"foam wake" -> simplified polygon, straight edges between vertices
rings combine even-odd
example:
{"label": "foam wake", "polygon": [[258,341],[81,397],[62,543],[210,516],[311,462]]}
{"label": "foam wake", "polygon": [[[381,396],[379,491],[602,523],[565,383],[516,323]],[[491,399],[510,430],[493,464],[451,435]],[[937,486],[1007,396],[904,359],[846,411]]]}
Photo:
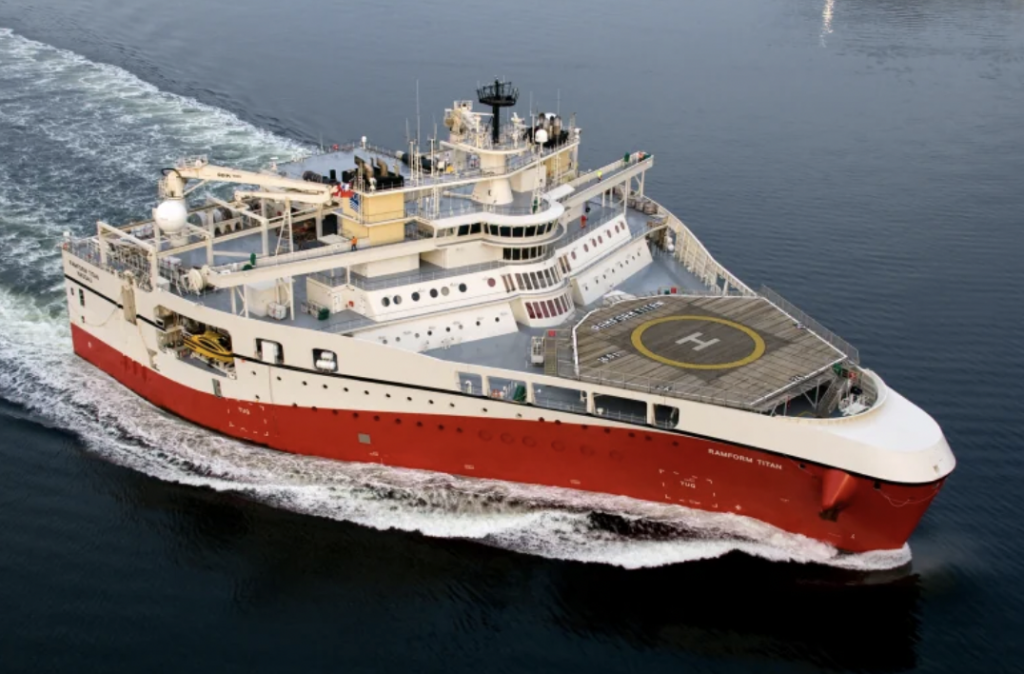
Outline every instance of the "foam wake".
{"label": "foam wake", "polygon": [[[181,156],[206,153],[220,162],[255,167],[271,159],[305,152],[310,149],[249,125],[229,113],[157,89],[119,68],[103,65],[0,29],[0,182],[0,371],[0,396],[22,406],[47,423],[76,432],[96,454],[159,479],[221,491],[235,492],[277,507],[380,529],[394,528],[435,537],[469,539],[529,554],[639,568],[711,558],[736,550],[772,560],[821,563],[861,570],[892,568],[909,562],[909,550],[842,557],[831,547],[743,517],[709,513],[622,498],[461,478],[368,465],[344,464],[273,452],[215,435],[158,411],[71,354],[56,244],[63,229],[86,233],[98,218],[118,222],[136,217],[153,205],[156,171]],[[613,525],[597,514],[613,513]]]}

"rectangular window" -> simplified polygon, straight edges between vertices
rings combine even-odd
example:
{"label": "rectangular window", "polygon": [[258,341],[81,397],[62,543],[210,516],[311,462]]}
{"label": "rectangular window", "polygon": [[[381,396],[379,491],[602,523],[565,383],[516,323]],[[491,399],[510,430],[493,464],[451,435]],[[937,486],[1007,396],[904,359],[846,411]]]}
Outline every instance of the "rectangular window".
{"label": "rectangular window", "polygon": [[551,315],[547,306],[545,302],[538,302],[539,306],[545,318],[550,318]]}
{"label": "rectangular window", "polygon": [[522,275],[518,273],[515,274],[516,284],[517,288],[521,291],[525,289],[525,287]]}
{"label": "rectangular window", "polygon": [[542,289],[543,287],[540,283],[539,278],[535,272],[531,272],[528,276],[530,281],[535,289]]}
{"label": "rectangular window", "polygon": [[562,298],[560,297],[556,297],[555,300],[555,304],[557,309],[560,314],[565,312],[565,309],[563,304],[562,303]]}
{"label": "rectangular window", "polygon": [[80,306],[85,306],[84,295],[84,290],[81,288],[79,288],[78,293],[79,298]]}
{"label": "rectangular window", "polygon": [[216,397],[220,398],[222,395],[220,383],[217,379],[212,379],[213,386],[213,390]]}
{"label": "rectangular window", "polygon": [[654,404],[654,425],[664,428],[677,428],[679,421],[679,408],[672,406],[658,404]]}
{"label": "rectangular window", "polygon": [[546,303],[548,309],[549,309],[550,313],[553,317],[559,315],[559,313],[556,309],[552,300],[547,300]]}
{"label": "rectangular window", "polygon": [[283,350],[280,344],[270,340],[256,339],[256,343],[257,357],[263,362],[280,365],[284,363]]}
{"label": "rectangular window", "polygon": [[511,250],[513,250],[513,260],[516,261],[520,260],[522,256],[522,252],[521,249],[516,248]]}
{"label": "rectangular window", "polygon": [[537,317],[536,316],[533,303],[531,302],[526,302],[525,304],[529,318],[533,319]]}
{"label": "rectangular window", "polygon": [[524,276],[525,283],[528,290],[532,290],[536,289],[534,284],[534,280],[528,272]]}
{"label": "rectangular window", "polygon": [[500,236],[503,237],[510,237],[511,235],[511,227],[506,226],[502,226],[500,229]]}
{"label": "rectangular window", "polygon": [[458,236],[467,236],[470,232],[470,225],[463,225],[458,228]]}
{"label": "rectangular window", "polygon": [[523,237],[524,229],[523,227],[516,227],[514,228],[513,229],[513,238],[521,238]]}
{"label": "rectangular window", "polygon": [[480,223],[476,223],[471,226],[471,234],[477,234],[481,233],[481,225]]}
{"label": "rectangular window", "polygon": [[514,287],[511,276],[507,274],[501,276],[507,292],[513,292],[515,288]]}
{"label": "rectangular window", "polygon": [[314,367],[318,370],[326,372],[336,372],[338,368],[337,358],[333,351],[318,349],[313,349],[313,359]]}
{"label": "rectangular window", "polygon": [[560,256],[558,259],[559,266],[562,268],[563,272],[565,271],[565,263],[564,256]]}
{"label": "rectangular window", "polygon": [[537,233],[537,227],[535,226],[530,226],[526,227],[526,236],[529,237],[535,236]]}

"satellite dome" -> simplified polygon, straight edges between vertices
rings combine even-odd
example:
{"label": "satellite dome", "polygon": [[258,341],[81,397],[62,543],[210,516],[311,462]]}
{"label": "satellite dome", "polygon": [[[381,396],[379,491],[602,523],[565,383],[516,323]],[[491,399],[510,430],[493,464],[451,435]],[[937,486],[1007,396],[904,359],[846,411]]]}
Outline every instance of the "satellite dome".
{"label": "satellite dome", "polygon": [[187,220],[188,214],[187,208],[183,200],[179,199],[168,199],[161,203],[157,208],[155,212],[155,222],[162,232],[167,233],[176,233],[184,228]]}

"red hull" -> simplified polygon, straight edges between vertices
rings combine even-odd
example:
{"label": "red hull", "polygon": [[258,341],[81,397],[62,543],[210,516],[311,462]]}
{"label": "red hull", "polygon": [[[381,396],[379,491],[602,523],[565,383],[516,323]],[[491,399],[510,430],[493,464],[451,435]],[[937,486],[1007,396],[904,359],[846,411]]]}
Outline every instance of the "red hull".
{"label": "red hull", "polygon": [[318,409],[254,403],[218,397],[186,387],[138,363],[73,325],[72,330],[75,352],[153,404],[217,432],[287,452],[353,462],[367,462],[467,476],[599,492],[717,512],[730,512],[748,516],[851,552],[900,548],[907,540],[941,486],[942,481],[923,485],[880,484],[869,478],[844,479],[844,502],[825,511],[829,467],[744,447],[647,428],[623,429],[581,424],[436,415]]}

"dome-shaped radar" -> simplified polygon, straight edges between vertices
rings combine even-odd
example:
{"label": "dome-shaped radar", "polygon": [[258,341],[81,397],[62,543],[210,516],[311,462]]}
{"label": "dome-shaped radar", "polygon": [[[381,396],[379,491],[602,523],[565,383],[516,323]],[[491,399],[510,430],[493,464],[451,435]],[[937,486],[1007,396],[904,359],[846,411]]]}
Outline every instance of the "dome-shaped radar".
{"label": "dome-shaped radar", "polygon": [[187,220],[188,215],[187,208],[183,200],[179,199],[168,199],[161,203],[157,208],[155,214],[155,223],[160,228],[161,232],[169,234],[178,232],[184,228]]}

